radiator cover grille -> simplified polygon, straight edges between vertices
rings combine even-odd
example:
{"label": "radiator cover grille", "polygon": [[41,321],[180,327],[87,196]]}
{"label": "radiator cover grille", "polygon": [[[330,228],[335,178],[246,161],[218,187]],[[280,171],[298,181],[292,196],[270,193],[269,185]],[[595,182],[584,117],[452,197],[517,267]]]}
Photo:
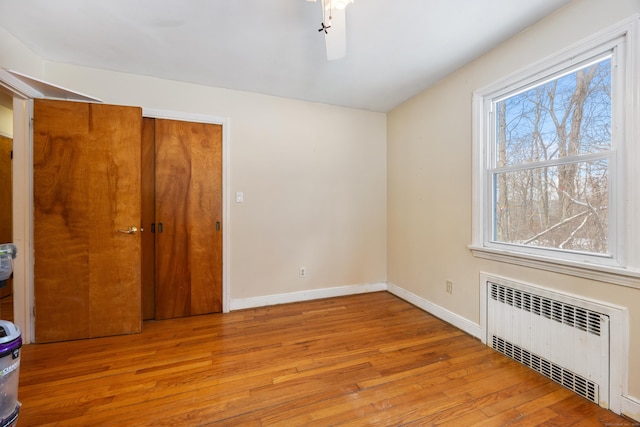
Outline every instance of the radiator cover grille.
{"label": "radiator cover grille", "polygon": [[608,407],[609,393],[609,316],[596,310],[601,306],[563,294],[559,294],[546,289],[506,280],[500,283],[488,279],[484,284],[486,288],[486,341],[489,346],[603,407]]}
{"label": "radiator cover grille", "polygon": [[492,348],[536,371],[587,399],[595,403],[599,403],[599,388],[597,384],[558,365],[544,358],[530,352],[499,337],[493,336],[492,343]]}
{"label": "radiator cover grille", "polygon": [[490,295],[492,299],[512,306],[519,309],[571,326],[598,336],[600,336],[601,314],[596,312],[572,305],[516,289],[490,282]]}

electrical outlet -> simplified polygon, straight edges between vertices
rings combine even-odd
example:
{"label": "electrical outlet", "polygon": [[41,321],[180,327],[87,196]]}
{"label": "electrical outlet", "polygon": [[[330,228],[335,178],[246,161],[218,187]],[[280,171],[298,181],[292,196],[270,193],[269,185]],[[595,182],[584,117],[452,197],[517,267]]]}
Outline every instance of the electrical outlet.
{"label": "electrical outlet", "polygon": [[308,273],[306,267],[300,267],[299,270],[299,277],[302,278],[306,278]]}
{"label": "electrical outlet", "polygon": [[453,285],[454,285],[453,281],[449,280],[447,280],[446,283],[446,292],[450,294],[453,294]]}

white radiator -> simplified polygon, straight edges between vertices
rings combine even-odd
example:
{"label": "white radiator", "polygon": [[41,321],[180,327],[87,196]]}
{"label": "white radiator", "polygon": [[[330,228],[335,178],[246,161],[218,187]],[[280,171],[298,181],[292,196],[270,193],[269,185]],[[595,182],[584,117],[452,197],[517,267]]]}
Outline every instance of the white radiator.
{"label": "white radiator", "polygon": [[599,405],[608,408],[610,400],[610,317],[607,313],[610,309],[593,302],[554,292],[546,289],[493,277],[484,279],[484,289],[483,319],[486,323],[486,344]]}

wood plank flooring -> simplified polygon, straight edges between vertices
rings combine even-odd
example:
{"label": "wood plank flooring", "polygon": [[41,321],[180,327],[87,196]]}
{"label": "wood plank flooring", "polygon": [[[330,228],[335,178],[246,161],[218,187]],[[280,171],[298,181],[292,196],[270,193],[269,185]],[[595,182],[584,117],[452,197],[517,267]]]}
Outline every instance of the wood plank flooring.
{"label": "wood plank flooring", "polygon": [[535,426],[539,425],[574,426],[634,425],[631,421],[604,410],[523,366],[491,350],[476,339],[388,293],[380,292],[195,317],[145,323],[141,334],[48,344],[25,345],[22,349],[19,398],[23,404],[17,425],[104,426],[422,426],[440,425],[461,426]]}

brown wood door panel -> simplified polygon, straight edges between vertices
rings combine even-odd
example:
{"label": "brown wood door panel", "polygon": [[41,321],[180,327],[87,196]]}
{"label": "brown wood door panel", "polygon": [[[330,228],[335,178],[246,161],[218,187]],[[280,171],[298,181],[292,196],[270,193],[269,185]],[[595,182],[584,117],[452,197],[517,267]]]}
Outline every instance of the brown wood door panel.
{"label": "brown wood door panel", "polygon": [[12,161],[11,156],[13,140],[10,138],[0,135],[0,243],[8,243],[12,241]]}
{"label": "brown wood door panel", "polygon": [[91,115],[92,152],[90,189],[91,195],[90,214],[97,226],[92,227],[90,246],[91,336],[106,336],[141,331],[141,234],[124,234],[115,231],[133,226],[140,229],[141,209],[141,137],[142,114],[140,108],[97,104],[89,104]]}
{"label": "brown wood door panel", "polygon": [[191,271],[192,275],[191,290],[191,314],[195,315],[222,311],[222,234],[221,229],[222,213],[222,199],[221,195],[222,183],[222,126],[210,124],[199,124],[201,129],[197,138],[192,139],[192,178],[192,185],[190,189],[190,201]]}
{"label": "brown wood door panel", "polygon": [[34,257],[35,339],[39,342],[66,340],[137,332],[141,331],[140,234],[123,234],[116,231],[131,226],[140,227],[140,162],[141,112],[140,108],[50,100],[34,100]]}
{"label": "brown wood door panel", "polygon": [[156,319],[161,319],[186,316],[190,315],[190,292],[191,274],[190,269],[187,215],[189,182],[191,173],[190,142],[177,126],[181,122],[156,119],[156,126],[156,245]]}
{"label": "brown wood door panel", "polygon": [[[13,242],[13,238],[12,203],[12,149],[13,139],[0,135],[0,244]],[[0,299],[12,295],[13,279],[9,278],[5,283],[4,287],[0,288]],[[7,318],[4,313],[0,313],[1,319],[12,320]]]}
{"label": "brown wood door panel", "polygon": [[156,153],[156,319],[161,319],[222,311],[222,232],[215,224],[221,222],[222,137],[221,126],[209,124],[156,119],[155,135]]}
{"label": "brown wood door panel", "polygon": [[155,119],[149,118],[143,118],[142,143],[142,198],[141,227],[145,227],[141,235],[142,243],[142,296],[143,320],[155,319],[155,233],[152,232],[152,226],[155,222]]}
{"label": "brown wood door panel", "polygon": [[49,103],[36,100],[34,104],[34,149],[33,153],[34,171],[34,294],[36,312],[35,321],[35,341],[54,341],[89,337],[89,279],[88,240],[89,224],[85,201],[77,196],[87,192],[87,182],[82,174],[85,169],[76,159],[89,157],[87,152],[81,153],[88,144],[88,108],[81,103],[58,104],[58,109]]}

